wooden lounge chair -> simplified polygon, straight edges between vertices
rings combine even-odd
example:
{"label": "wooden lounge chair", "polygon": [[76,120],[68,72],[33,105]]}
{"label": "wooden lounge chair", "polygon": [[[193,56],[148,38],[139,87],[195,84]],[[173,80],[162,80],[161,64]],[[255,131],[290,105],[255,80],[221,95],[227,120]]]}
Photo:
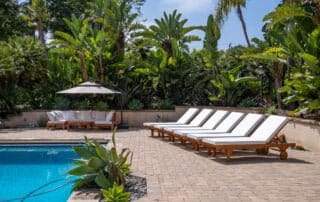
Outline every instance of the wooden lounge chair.
{"label": "wooden lounge chair", "polygon": [[198,115],[188,124],[183,124],[175,125],[171,124],[167,125],[154,125],[154,130],[157,130],[160,134],[163,138],[164,137],[166,129],[167,128],[181,128],[181,129],[185,128],[198,127],[202,125],[210,116],[213,112],[213,110],[211,109],[202,109]]}
{"label": "wooden lounge chair", "polygon": [[146,128],[151,130],[151,136],[153,136],[154,135],[155,125],[175,125],[184,124],[188,124],[194,116],[198,113],[199,109],[195,108],[190,108],[175,122],[146,122],[142,125]]}
{"label": "wooden lounge chair", "polygon": [[180,139],[181,143],[184,144],[185,144],[188,139],[186,139],[187,134],[191,133],[195,134],[196,133],[227,133],[231,131],[241,120],[244,116],[246,114],[239,112],[232,112],[214,129],[210,129],[190,130],[180,130],[176,130],[170,133],[169,134],[171,140],[174,141],[176,137],[177,138]]}
{"label": "wooden lounge chair", "polygon": [[116,125],[116,115],[115,111],[111,111],[106,114],[106,117],[104,121],[94,121],[94,127],[101,128],[110,128],[112,131]]}
{"label": "wooden lounge chair", "polygon": [[67,127],[67,122],[63,117],[56,113],[57,112],[51,111],[53,112],[47,112],[48,121],[46,125],[47,129],[54,127],[56,128],[58,127],[64,129]]}
{"label": "wooden lounge chair", "polygon": [[[214,132],[206,132],[206,131],[202,133],[192,133],[192,132],[187,134],[183,137],[184,142],[191,142],[192,144],[193,149],[199,150],[199,147],[203,138],[213,138],[234,137],[242,137],[249,136],[256,127],[261,123],[264,118],[264,115],[260,114],[256,114],[250,113],[243,118],[231,132],[227,133],[222,133],[218,130]],[[221,128],[220,131],[222,131]]]}
{"label": "wooden lounge chair", "polygon": [[272,115],[270,115],[253,133],[250,137],[235,137],[213,138],[206,138],[202,139],[202,143],[201,144],[207,148],[209,155],[212,151],[214,157],[218,151],[225,153],[228,160],[231,159],[232,151],[239,149],[255,149],[259,153],[263,153],[267,154],[270,147],[271,148],[278,148],[280,152],[280,159],[284,160],[288,158],[287,148],[295,146],[295,143],[282,143],[277,135],[281,129],[285,126],[288,121],[287,117]]}

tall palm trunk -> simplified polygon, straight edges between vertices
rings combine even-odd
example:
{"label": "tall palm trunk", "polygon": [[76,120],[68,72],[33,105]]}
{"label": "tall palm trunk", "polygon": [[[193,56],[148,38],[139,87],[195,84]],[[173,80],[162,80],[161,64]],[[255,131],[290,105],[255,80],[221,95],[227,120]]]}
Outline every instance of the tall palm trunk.
{"label": "tall palm trunk", "polygon": [[45,43],[45,38],[44,27],[43,23],[39,21],[38,23],[37,21],[37,26],[38,38],[44,45]]}
{"label": "tall palm trunk", "polygon": [[247,44],[250,47],[251,46],[250,41],[248,36],[246,24],[243,16],[242,10],[240,5],[238,5],[237,8],[237,13],[241,23],[242,27],[245,37]]}
{"label": "tall palm trunk", "polygon": [[80,58],[80,70],[82,75],[82,79],[85,81],[88,81],[89,79],[88,73],[86,67],[84,55],[85,54],[81,53],[79,54]]}

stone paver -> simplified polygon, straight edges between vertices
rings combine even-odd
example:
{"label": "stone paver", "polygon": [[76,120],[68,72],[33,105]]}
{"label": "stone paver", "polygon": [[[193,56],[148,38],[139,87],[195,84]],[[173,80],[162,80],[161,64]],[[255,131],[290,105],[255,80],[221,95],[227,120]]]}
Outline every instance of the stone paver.
{"label": "stone paver", "polygon": [[[157,138],[149,137],[149,132],[145,130],[135,129],[127,131],[118,131],[116,137],[118,147],[122,148],[127,147],[133,151],[133,174],[147,178],[148,189],[148,193],[147,197],[141,198],[140,202],[159,201],[173,202],[186,201],[188,202],[231,201],[320,201],[320,153],[307,151],[288,150],[289,156],[288,160],[283,161],[279,159],[277,152],[273,151],[267,156],[262,156],[248,151],[236,152],[234,157],[231,161],[227,161],[223,158],[215,159],[211,157],[207,156],[205,152],[194,152],[189,147],[185,147],[178,144],[170,143]],[[0,140],[33,138],[46,139],[50,138],[55,139],[80,139],[85,135],[92,138],[111,138],[111,131],[72,131],[70,132],[59,130],[48,131],[48,130],[37,129],[33,130],[12,131],[9,133],[0,129]]]}

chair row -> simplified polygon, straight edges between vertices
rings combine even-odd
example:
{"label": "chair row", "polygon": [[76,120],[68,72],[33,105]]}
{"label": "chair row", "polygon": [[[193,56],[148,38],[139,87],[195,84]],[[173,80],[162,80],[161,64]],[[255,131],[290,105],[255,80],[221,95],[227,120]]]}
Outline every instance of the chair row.
{"label": "chair row", "polygon": [[266,116],[262,114],[235,112],[231,112],[223,110],[202,109],[201,111],[196,108],[190,108],[175,122],[166,122],[160,123],[152,122],[144,123],[144,127],[151,130],[151,136],[154,136],[154,132],[158,132],[158,135],[163,138],[168,137],[170,141],[174,141],[178,138],[184,146],[188,142],[192,143],[192,149],[199,150],[200,146],[206,148],[209,154],[213,154],[215,157],[217,152],[225,153],[228,159],[230,159],[233,151],[241,149],[254,149],[259,153],[267,154],[270,148],[278,148],[280,152],[280,159],[287,159],[288,155],[286,150],[290,147],[294,147],[296,143],[285,143],[280,141],[278,133],[288,122],[288,117],[273,115]]}
{"label": "chair row", "polygon": [[115,111],[104,112],[100,111],[60,111],[56,110],[56,111],[47,112],[48,121],[47,124],[47,128],[56,127],[60,127],[63,129],[68,129],[72,127],[101,128],[109,128],[113,129],[115,127],[116,123],[116,115]]}

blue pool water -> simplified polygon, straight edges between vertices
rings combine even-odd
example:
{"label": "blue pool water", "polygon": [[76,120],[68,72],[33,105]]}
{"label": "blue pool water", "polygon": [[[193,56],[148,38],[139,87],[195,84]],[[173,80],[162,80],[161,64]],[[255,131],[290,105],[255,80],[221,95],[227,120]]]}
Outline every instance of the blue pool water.
{"label": "blue pool water", "polygon": [[72,161],[77,158],[76,154],[72,151],[72,146],[48,146],[0,146],[0,202],[16,201],[35,202],[50,202],[66,202],[71,193],[72,185],[72,181],[74,178],[66,174],[69,169],[73,167]]}

